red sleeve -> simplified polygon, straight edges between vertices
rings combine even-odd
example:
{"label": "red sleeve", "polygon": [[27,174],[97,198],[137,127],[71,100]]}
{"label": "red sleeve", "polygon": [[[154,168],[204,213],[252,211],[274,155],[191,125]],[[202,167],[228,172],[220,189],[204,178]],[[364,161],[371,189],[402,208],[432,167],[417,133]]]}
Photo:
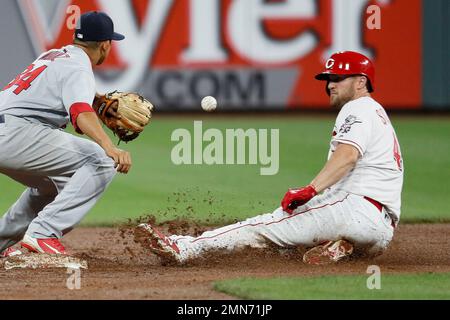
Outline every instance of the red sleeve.
{"label": "red sleeve", "polygon": [[70,116],[72,124],[76,132],[82,134],[83,132],[78,128],[77,123],[77,118],[80,113],[87,112],[95,112],[91,106],[87,103],[78,102],[71,105],[70,110]]}

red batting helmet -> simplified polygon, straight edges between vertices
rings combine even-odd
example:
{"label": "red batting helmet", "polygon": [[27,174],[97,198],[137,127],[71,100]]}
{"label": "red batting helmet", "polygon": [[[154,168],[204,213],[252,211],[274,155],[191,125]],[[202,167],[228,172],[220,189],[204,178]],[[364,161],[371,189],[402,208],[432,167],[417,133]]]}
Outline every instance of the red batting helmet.
{"label": "red batting helmet", "polygon": [[321,73],[318,74],[314,77],[318,80],[329,80],[329,75],[365,75],[368,79],[368,91],[371,92],[373,91],[375,82],[375,73],[374,66],[370,59],[363,55],[357,52],[348,51],[334,53],[326,62],[325,65],[325,70]]}

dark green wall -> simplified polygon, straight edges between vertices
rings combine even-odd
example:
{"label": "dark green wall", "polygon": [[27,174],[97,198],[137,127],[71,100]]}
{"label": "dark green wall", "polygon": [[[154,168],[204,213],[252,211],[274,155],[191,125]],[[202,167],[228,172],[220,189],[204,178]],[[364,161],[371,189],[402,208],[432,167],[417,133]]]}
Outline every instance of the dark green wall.
{"label": "dark green wall", "polygon": [[423,43],[422,47],[423,61],[423,103],[426,108],[441,109],[450,109],[450,0],[422,0],[423,10]]}

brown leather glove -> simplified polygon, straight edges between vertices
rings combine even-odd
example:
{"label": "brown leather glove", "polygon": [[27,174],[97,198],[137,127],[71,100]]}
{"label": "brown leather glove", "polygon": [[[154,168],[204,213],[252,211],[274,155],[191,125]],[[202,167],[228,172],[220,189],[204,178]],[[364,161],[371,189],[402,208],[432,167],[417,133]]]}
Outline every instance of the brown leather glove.
{"label": "brown leather glove", "polygon": [[143,131],[145,126],[149,123],[154,107],[148,100],[136,93],[127,93],[115,91],[95,98],[93,102],[93,107],[99,117],[102,121],[113,133],[119,137],[119,142],[122,141],[128,142],[134,139]]}

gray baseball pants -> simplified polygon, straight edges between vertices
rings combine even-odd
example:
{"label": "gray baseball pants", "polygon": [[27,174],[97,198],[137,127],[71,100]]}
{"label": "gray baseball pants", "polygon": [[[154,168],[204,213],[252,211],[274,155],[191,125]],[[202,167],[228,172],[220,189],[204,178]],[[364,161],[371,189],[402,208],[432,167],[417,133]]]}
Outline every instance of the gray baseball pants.
{"label": "gray baseball pants", "polygon": [[39,123],[8,115],[2,115],[0,123],[0,172],[21,183],[28,187],[0,220],[0,252],[21,240],[25,234],[38,238],[46,238],[53,237],[60,238],[78,224],[101,196],[115,175],[114,161],[108,157],[102,148],[94,142]]}

